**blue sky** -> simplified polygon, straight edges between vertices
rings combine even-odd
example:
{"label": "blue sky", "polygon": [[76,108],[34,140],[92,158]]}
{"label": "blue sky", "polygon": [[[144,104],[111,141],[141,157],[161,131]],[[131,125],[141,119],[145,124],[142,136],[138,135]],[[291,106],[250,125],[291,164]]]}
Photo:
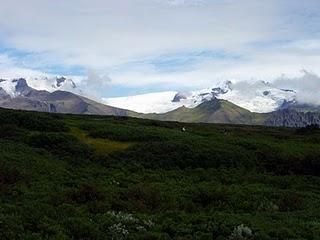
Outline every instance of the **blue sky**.
{"label": "blue sky", "polygon": [[[299,1],[295,0],[199,0],[90,0],[71,0],[67,1],[33,0],[26,1],[12,0],[2,0],[0,11],[0,77],[30,77],[44,75],[58,75],[77,76],[84,79],[85,84],[91,83],[100,96],[122,96],[153,91],[190,89],[207,87],[228,79],[242,80],[259,79],[272,81],[282,74],[293,77],[300,74],[300,69],[306,69],[319,75],[320,49],[320,2],[316,0]],[[108,76],[108,81],[100,87],[96,80],[88,78],[88,73],[93,71],[100,76]]]}

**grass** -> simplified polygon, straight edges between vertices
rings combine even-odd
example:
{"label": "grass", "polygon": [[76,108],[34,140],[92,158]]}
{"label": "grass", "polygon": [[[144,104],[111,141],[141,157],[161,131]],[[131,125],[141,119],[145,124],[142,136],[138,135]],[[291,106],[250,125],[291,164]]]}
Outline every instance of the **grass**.
{"label": "grass", "polygon": [[73,127],[72,129],[71,127],[71,134],[77,138],[77,139],[86,144],[92,147],[98,155],[99,154],[103,155],[106,154],[110,154],[114,152],[126,150],[128,148],[134,145],[134,143],[123,142],[110,140],[109,139],[95,138],[90,137],[85,131],[78,128]]}

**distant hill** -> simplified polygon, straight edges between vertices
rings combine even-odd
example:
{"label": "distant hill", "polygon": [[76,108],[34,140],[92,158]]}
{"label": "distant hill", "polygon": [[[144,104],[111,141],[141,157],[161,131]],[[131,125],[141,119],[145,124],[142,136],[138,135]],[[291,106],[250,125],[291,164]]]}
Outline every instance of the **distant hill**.
{"label": "distant hill", "polygon": [[193,122],[216,123],[223,123],[246,124],[263,124],[264,121],[267,115],[265,114],[253,113],[230,102],[225,100],[215,98],[205,102],[194,108],[187,108],[183,106],[175,110],[162,114],[152,114],[146,115],[148,118],[160,120],[170,121]]}
{"label": "distant hill", "polygon": [[194,108],[181,107],[165,114],[149,114],[144,116],[144,117],[157,120],[187,122],[220,123],[242,124],[251,125],[264,125],[271,126],[294,127],[302,127],[313,124],[320,124],[320,112],[304,112],[293,109],[284,109],[269,113],[253,113],[246,109],[240,107],[228,101],[215,98],[209,101],[205,102]]}

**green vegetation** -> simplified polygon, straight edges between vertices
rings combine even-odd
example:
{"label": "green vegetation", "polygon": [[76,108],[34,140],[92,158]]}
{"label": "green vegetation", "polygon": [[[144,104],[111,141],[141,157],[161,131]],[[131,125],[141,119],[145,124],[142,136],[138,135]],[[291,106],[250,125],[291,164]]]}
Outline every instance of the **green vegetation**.
{"label": "green vegetation", "polygon": [[270,117],[270,114],[262,114],[250,112],[249,110],[240,107],[228,101],[224,100],[216,99],[212,99],[212,100],[205,102],[194,108],[188,108],[184,107],[184,106],[169,112],[161,114],[147,114],[142,117],[152,119],[158,120],[173,121],[178,121],[194,123],[198,122],[203,123],[223,123],[244,124],[259,125],[263,125],[266,120]]}
{"label": "green vegetation", "polygon": [[241,126],[217,124],[186,124],[174,122],[162,122],[124,117],[78,116],[14,111],[0,109],[0,239],[185,239],[320,239],[320,130],[315,125],[302,129],[271,128],[260,126]]}

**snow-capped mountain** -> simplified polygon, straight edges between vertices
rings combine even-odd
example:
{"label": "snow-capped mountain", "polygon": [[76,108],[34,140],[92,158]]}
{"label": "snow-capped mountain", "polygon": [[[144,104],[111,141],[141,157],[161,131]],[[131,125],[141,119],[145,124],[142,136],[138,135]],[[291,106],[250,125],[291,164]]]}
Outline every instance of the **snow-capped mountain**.
{"label": "snow-capped mountain", "polygon": [[110,107],[69,91],[63,90],[69,88],[76,89],[76,86],[72,80],[67,81],[67,79],[59,77],[55,79],[54,84],[49,87],[51,88],[41,89],[36,89],[28,85],[29,83],[26,79],[22,78],[10,80],[0,80],[0,108],[16,109],[23,110],[57,113],[86,114],[107,115],[126,116],[130,114],[136,117],[136,114],[127,110]]}
{"label": "snow-capped mountain", "polygon": [[[165,113],[176,109],[183,106],[190,108],[194,108],[204,102],[209,101],[215,98],[226,100],[253,112],[263,113],[270,112],[283,108],[287,105],[296,102],[296,92],[289,89],[282,89],[278,88],[271,83],[261,81],[253,83],[243,82],[235,82],[227,81],[212,88],[186,92],[170,91],[144,94],[140,95],[124,97],[102,99],[101,102],[110,106],[130,110],[141,113]],[[84,95],[83,91],[77,85],[74,80],[64,77],[41,77],[43,78],[17,79],[0,79],[0,98],[2,99],[10,97],[14,98],[18,96],[25,95],[30,92],[28,88],[39,90],[45,90],[49,92],[60,90],[71,92],[80,95]]]}
{"label": "snow-capped mountain", "polygon": [[279,89],[272,84],[267,82],[261,81],[252,84],[246,82],[232,83],[231,81],[227,81],[215,87],[195,91],[185,92],[168,91],[125,97],[103,99],[104,103],[111,106],[123,108],[143,113],[164,113],[178,108],[184,106],[189,108],[193,108],[204,102],[215,98],[227,100],[239,106],[254,112],[262,113],[275,111],[281,107],[286,102],[294,101],[296,95],[295,91],[287,89]]}
{"label": "snow-capped mountain", "polygon": [[62,76],[63,77],[58,77],[50,78],[46,77],[38,78],[23,79],[25,78],[15,79],[0,79],[0,94],[4,95],[5,93],[11,97],[13,98],[22,94],[22,89],[26,86],[39,90],[45,90],[51,92],[53,92],[59,90],[68,91],[77,93],[81,93],[74,81],[72,79],[68,79]]}

